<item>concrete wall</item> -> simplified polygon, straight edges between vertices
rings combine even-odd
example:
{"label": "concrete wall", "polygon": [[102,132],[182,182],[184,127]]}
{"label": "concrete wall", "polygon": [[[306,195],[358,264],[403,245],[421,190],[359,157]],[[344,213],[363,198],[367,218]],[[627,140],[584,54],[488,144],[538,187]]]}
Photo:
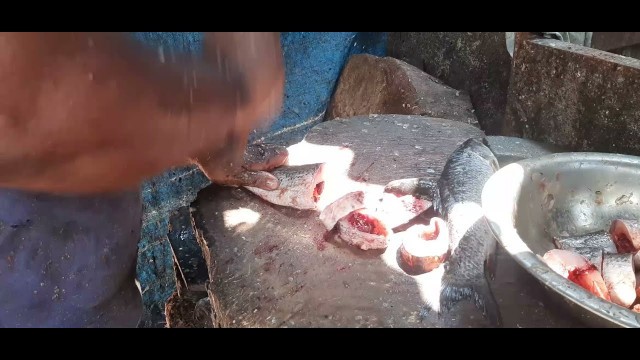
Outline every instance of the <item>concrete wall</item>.
{"label": "concrete wall", "polygon": [[475,114],[483,130],[489,135],[498,135],[502,132],[511,67],[511,58],[507,50],[505,32],[394,32],[389,34],[388,48],[389,55],[407,62],[438,78],[446,84],[456,89],[465,91],[469,94],[475,110]]}
{"label": "concrete wall", "polygon": [[[309,128],[321,121],[341,70],[347,58],[352,54],[368,53],[380,56],[385,55],[386,33],[368,33],[346,32],[320,33],[303,32],[299,33],[282,33],[281,39],[285,57],[286,69],[285,102],[282,114],[268,130],[253,135],[257,137],[264,137],[278,143],[289,143],[299,140]],[[170,171],[144,184],[142,188],[145,209],[142,238],[139,245],[138,275],[141,285],[146,311],[145,326],[162,326],[164,304],[175,288],[175,275],[172,265],[172,253],[167,237],[169,216],[176,209],[191,203],[199,190],[208,185],[208,181],[196,168],[189,167]],[[192,51],[198,54],[201,50],[201,35],[197,33],[133,33],[134,38],[149,46],[163,46],[169,51]]]}

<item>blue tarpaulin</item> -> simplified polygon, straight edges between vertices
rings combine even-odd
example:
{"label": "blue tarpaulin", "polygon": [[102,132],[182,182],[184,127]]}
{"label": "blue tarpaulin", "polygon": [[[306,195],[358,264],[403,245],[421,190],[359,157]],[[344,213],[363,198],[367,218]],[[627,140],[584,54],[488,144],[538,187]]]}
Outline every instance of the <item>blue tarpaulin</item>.
{"label": "blue tarpaulin", "polygon": [[[285,99],[282,114],[273,123],[270,129],[258,136],[293,141],[301,136],[310,128],[321,120],[343,66],[351,54],[366,53],[381,56],[385,55],[387,33],[331,32],[293,32],[282,33],[281,40],[285,58],[286,72]],[[199,170],[191,167],[172,170],[145,183],[142,188],[144,204],[144,218],[142,236],[139,246],[138,277],[140,282],[146,311],[145,326],[162,326],[165,300],[175,291],[175,276],[171,249],[167,238],[169,217],[174,210],[190,204],[200,190],[210,184]],[[171,51],[189,51],[197,53],[201,51],[201,33],[154,33],[133,33],[134,37],[149,46],[162,46]]]}

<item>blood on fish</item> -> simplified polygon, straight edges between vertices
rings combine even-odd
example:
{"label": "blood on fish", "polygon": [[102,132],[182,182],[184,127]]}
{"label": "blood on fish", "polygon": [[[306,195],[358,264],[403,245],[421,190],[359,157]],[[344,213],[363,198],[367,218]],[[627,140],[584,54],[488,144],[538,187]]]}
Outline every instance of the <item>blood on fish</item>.
{"label": "blood on fish", "polygon": [[623,233],[612,233],[612,237],[616,246],[618,253],[628,253],[635,252],[635,250],[632,243],[628,237]]}
{"label": "blood on fish", "polygon": [[319,218],[327,230],[332,230],[338,221],[353,211],[363,209],[365,206],[364,202],[365,194],[363,191],[356,191],[344,195],[327,206],[322,211],[319,216]]}
{"label": "blood on fish", "polygon": [[568,279],[597,296],[610,302],[611,300],[610,294],[603,280],[602,276],[594,265],[590,264],[589,268],[583,269],[576,269],[570,272],[569,273]]}
{"label": "blood on fish", "polygon": [[377,215],[365,209],[354,211],[345,216],[338,221],[337,228],[338,236],[348,244],[358,247],[362,250],[379,249],[383,249],[387,247],[389,234],[393,233],[384,220],[377,217]]}
{"label": "blood on fish", "polygon": [[323,192],[324,188],[324,181],[323,181],[316,184],[313,193],[313,200],[316,202],[318,202]]}
{"label": "blood on fish", "polygon": [[591,264],[585,257],[574,252],[566,250],[553,249],[547,252],[543,257],[544,261],[557,273],[586,290],[599,297],[610,302],[611,298],[609,291],[601,274],[597,269],[595,265]]}
{"label": "blood on fish", "polygon": [[383,225],[381,224],[379,220],[357,211],[350,213],[348,218],[348,222],[358,230],[365,233],[383,236],[387,236],[388,235],[387,231]]}
{"label": "blood on fish", "polygon": [[634,253],[640,250],[640,242],[639,225],[636,221],[616,219],[611,224],[609,231],[619,253]]}
{"label": "blood on fish", "polygon": [[611,301],[610,295],[603,281],[601,283],[600,279],[602,278],[595,265],[589,264],[588,268],[579,268],[569,272],[568,279],[597,296],[608,301]]}

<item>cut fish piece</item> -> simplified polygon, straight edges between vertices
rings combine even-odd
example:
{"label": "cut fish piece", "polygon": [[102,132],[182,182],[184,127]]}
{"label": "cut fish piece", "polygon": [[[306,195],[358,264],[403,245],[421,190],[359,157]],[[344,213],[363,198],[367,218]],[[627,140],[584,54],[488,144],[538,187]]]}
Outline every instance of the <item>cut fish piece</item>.
{"label": "cut fish piece", "polygon": [[567,250],[554,249],[549,251],[543,256],[543,260],[555,272],[595,295],[607,301],[611,301],[611,297],[601,274],[593,264],[592,264],[583,256]]}
{"label": "cut fish piece", "polygon": [[388,243],[388,239],[393,231],[371,212],[366,209],[353,211],[349,214],[338,221],[338,235],[342,240],[351,245],[359,248],[363,250],[380,249],[385,249]]}
{"label": "cut fish piece", "polygon": [[621,306],[629,307],[636,301],[636,278],[634,270],[632,254],[627,253],[625,254],[604,254],[602,267],[603,269],[602,274],[606,285],[611,297],[611,301]]}
{"label": "cut fish piece", "polygon": [[319,218],[326,228],[328,230],[332,230],[338,221],[352,212],[358,210],[365,208],[365,195],[363,191],[357,191],[346,194],[330,204],[321,212]]}
{"label": "cut fish piece", "polygon": [[404,271],[410,275],[418,275],[429,272],[436,268],[445,261],[447,255],[449,250],[449,236],[446,222],[440,218],[434,217],[431,220],[429,225],[415,225],[403,232],[394,235],[402,239],[402,244],[399,249],[399,254],[400,266]]}
{"label": "cut fish piece", "polygon": [[317,164],[313,164],[294,166],[283,166],[276,169],[271,172],[280,182],[280,187],[274,191],[269,191],[253,187],[245,187],[250,191],[266,201],[276,205],[284,206],[304,210],[316,210],[318,201],[322,195],[324,184],[323,170],[325,165],[322,163]]}
{"label": "cut fish piece", "polygon": [[431,202],[427,200],[418,198],[411,195],[398,196],[390,193],[382,193],[379,198],[375,199],[368,195],[369,199],[365,199],[366,205],[369,210],[374,211],[381,220],[390,228],[394,228],[406,224],[425,211],[431,206]]}
{"label": "cut fish piece", "polygon": [[633,220],[615,219],[610,226],[610,233],[619,253],[632,253],[634,254],[640,250],[640,222]]}

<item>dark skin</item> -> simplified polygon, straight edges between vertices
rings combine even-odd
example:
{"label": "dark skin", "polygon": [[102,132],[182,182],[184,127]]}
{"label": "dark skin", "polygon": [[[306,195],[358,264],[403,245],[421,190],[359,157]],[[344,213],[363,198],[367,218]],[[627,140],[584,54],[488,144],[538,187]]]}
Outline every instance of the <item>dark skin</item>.
{"label": "dark skin", "polygon": [[267,189],[277,189],[278,181],[266,171],[283,164],[287,157],[286,149],[272,145],[258,144],[247,145],[249,132],[264,125],[278,114],[282,103],[284,83],[284,68],[278,33],[205,33],[205,59],[180,55],[171,56],[166,50],[144,48],[120,33],[0,33],[0,187],[50,193],[81,194],[129,190],[147,179],[173,167],[194,163],[215,183],[233,186],[255,186]]}

